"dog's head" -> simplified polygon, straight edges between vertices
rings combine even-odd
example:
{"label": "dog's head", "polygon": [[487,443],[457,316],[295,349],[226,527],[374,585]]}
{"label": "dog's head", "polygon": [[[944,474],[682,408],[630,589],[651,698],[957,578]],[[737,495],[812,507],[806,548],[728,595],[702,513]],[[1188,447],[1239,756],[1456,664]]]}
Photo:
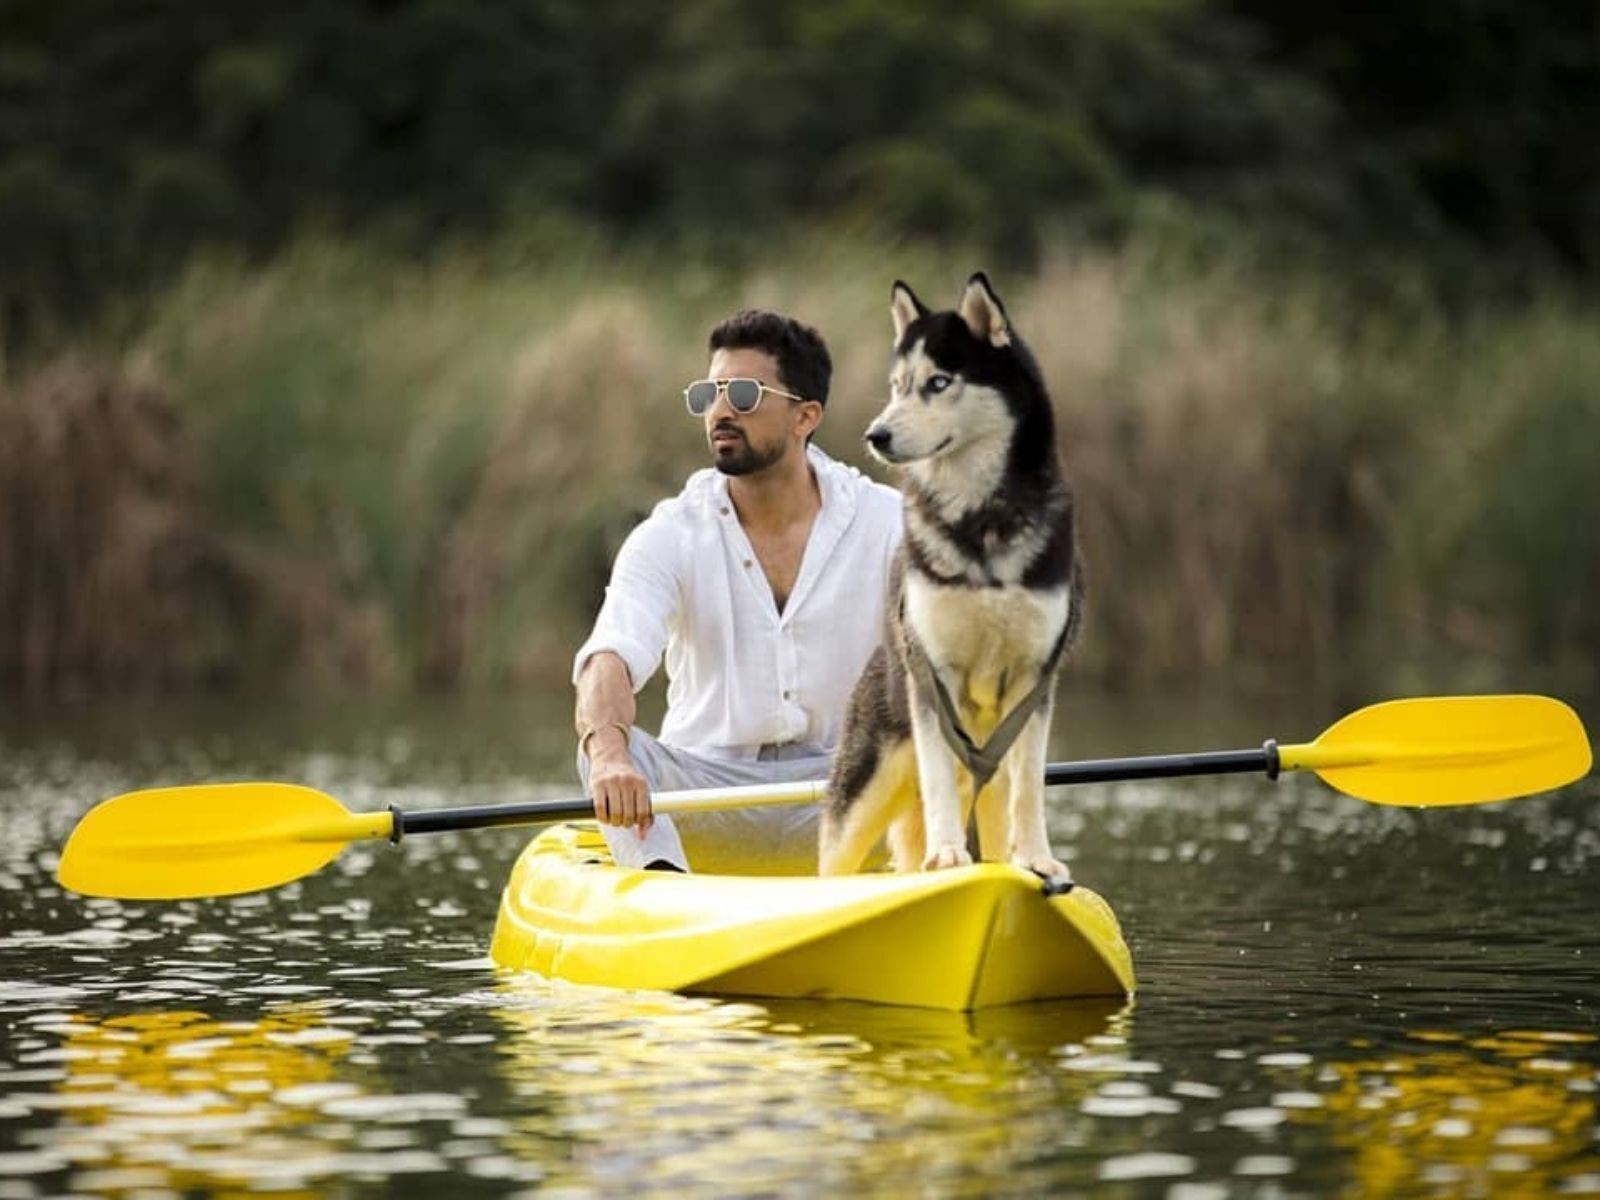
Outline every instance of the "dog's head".
{"label": "dog's head", "polygon": [[934,312],[925,307],[906,284],[896,280],[891,295],[895,351],[890,374],[890,401],[865,432],[870,452],[890,464],[916,464],[952,454],[981,442],[1008,444],[1019,426],[1018,406],[1043,393],[1032,358],[1014,334],[1002,303],[981,271],[969,279],[954,310]]}

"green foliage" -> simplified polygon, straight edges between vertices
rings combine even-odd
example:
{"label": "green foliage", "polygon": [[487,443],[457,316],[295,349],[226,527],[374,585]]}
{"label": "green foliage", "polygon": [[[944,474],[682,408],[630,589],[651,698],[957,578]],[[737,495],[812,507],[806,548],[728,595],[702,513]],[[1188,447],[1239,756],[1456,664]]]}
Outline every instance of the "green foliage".
{"label": "green foliage", "polygon": [[[1420,588],[1456,595],[1457,638],[1479,656],[1521,657],[1571,672],[1594,672],[1600,657],[1600,524],[1592,519],[1600,493],[1594,449],[1600,445],[1600,343],[1569,308],[1545,302],[1513,323],[1480,323],[1463,336],[1476,347],[1469,359],[1454,362],[1451,394],[1431,404],[1429,433],[1448,449],[1430,457],[1416,488],[1423,501],[1412,514],[1421,560]],[[1498,610],[1519,614],[1514,635],[1481,620],[1481,614]]]}
{"label": "green foliage", "polygon": [[[1600,443],[1591,287],[1600,249],[1600,27],[1586,7],[1439,0],[1369,11],[1240,0],[844,0],[412,0],[264,5],[0,0],[0,390],[65,344],[134,345],[168,384],[185,441],[166,448],[198,481],[171,534],[227,596],[251,595],[262,629],[223,651],[225,613],[196,664],[252,652],[286,670],[285,646],[341,672],[439,681],[516,679],[557,664],[592,611],[617,535],[702,456],[691,424],[638,439],[698,360],[706,326],[738,302],[780,306],[820,325],[834,343],[840,390],[821,443],[848,458],[880,388],[884,281],[996,269],[1062,400],[1097,568],[1123,600],[1097,614],[1082,664],[1090,671],[1203,671],[1300,655],[1333,671],[1356,644],[1368,657],[1514,663],[1523,656],[1582,673],[1600,661],[1592,447]],[[31,430],[74,395],[84,421],[99,387],[68,373],[14,392]],[[104,654],[85,643],[83,662],[123,660],[154,616]]]}
{"label": "green foliage", "polygon": [[1287,5],[1266,0],[1230,0],[1229,9],[1269,32],[1274,60],[1321,92],[1339,98],[1339,135],[1325,146],[1332,172],[1360,190],[1361,210],[1391,244],[1423,242],[1435,255],[1492,252],[1539,265],[1559,260],[1593,270],[1600,262],[1600,142],[1592,134],[1600,109],[1600,26],[1592,6],[1495,0],[1422,0],[1392,10],[1375,6]]}
{"label": "green foliage", "polygon": [[[593,617],[617,546],[634,522],[706,460],[701,428],[684,414],[677,388],[703,370],[705,331],[735,306],[772,305],[820,325],[830,341],[837,373],[819,445],[869,471],[859,434],[882,403],[887,331],[885,279],[903,275],[931,302],[950,302],[977,255],[914,242],[893,247],[839,232],[775,241],[761,270],[723,272],[692,254],[631,255],[538,224],[490,245],[420,265],[361,242],[304,239],[264,267],[222,257],[195,263],[134,338],[134,353],[175,417],[150,433],[103,432],[97,458],[41,461],[26,447],[0,459],[0,492],[39,493],[4,548],[14,581],[47,578],[31,530],[54,529],[45,566],[85,559],[121,564],[113,608],[127,620],[88,619],[69,671],[88,688],[130,678],[184,685],[179,665],[212,680],[297,678],[441,686],[510,684],[559,676]],[[1353,316],[1343,289],[1315,276],[1246,268],[1248,242],[1226,255],[1147,232],[1119,254],[1049,247],[1040,269],[996,278],[1057,399],[1063,454],[1075,483],[1091,583],[1088,623],[1073,671],[1113,685],[1143,679],[1239,681],[1291,673],[1306,686],[1522,688],[1547,677],[1594,683],[1600,651],[1593,458],[1600,436],[1600,338],[1592,307],[1552,295],[1530,311],[1492,310],[1449,320],[1436,308]],[[173,502],[170,540],[113,542],[92,513],[142,510],[108,495],[96,510],[70,499],[58,479],[194,480]],[[44,374],[15,393],[17,428],[49,429],[68,400],[86,428],[97,428],[94,387]],[[199,636],[146,637],[176,597]],[[171,538],[188,547],[198,581],[170,584]],[[0,647],[0,684],[10,662],[50,662],[49,649]],[[162,468],[109,472],[98,463],[142,462],[149,442],[163,450]],[[125,662],[124,675],[90,678],[82,665]]]}
{"label": "green foliage", "polygon": [[0,0],[0,346],[36,345],[102,309],[108,297],[168,275],[199,245],[268,252],[305,227],[381,232],[401,252],[432,251],[448,236],[504,229],[543,213],[634,239],[666,238],[726,257],[782,225],[832,222],[979,245],[1002,262],[1027,263],[1061,231],[1119,238],[1154,201],[1297,239],[1331,244],[1339,255],[1366,248],[1360,271],[1381,271],[1398,255],[1434,264],[1594,268],[1600,171],[1600,39],[1590,15],[1494,0],[1468,8],[1441,0],[1378,12],[1226,0],[1006,0],[983,6],[944,0],[838,0],[761,4],[716,0],[420,0],[234,5],[185,0],[109,5],[92,0]]}

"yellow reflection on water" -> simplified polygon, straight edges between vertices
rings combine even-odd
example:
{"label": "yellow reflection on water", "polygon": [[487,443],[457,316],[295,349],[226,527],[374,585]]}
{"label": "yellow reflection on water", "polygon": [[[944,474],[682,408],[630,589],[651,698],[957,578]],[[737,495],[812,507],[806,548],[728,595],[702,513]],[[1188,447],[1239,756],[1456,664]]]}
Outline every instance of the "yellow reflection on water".
{"label": "yellow reflection on water", "polygon": [[548,1185],[593,1186],[648,1178],[653,1186],[707,1196],[755,1187],[774,1192],[801,1187],[824,1193],[861,1190],[913,1180],[948,1194],[983,1194],[985,1180],[1017,1183],[1026,1172],[1057,1186],[1073,1178],[1059,1163],[1042,1173],[1041,1150],[1070,1139],[1073,1113],[1100,1080],[1066,1065],[1089,1044],[1108,1049],[1125,1045],[1130,1011],[1120,1002],[1050,1003],[960,1013],[834,1002],[772,1001],[733,1003],[665,995],[613,993],[550,1005],[511,1005],[496,1012],[509,1031],[502,1044],[505,1077],[519,1100],[508,1150],[546,1162]]}
{"label": "yellow reflection on water", "polygon": [[1032,1005],[967,1014],[840,1003],[733,1003],[674,995],[508,983],[496,992],[496,1070],[472,1080],[477,1114],[462,1095],[388,1093],[373,1072],[366,1018],[345,1018],[309,1005],[228,1021],[192,1010],[98,1019],[75,1014],[43,1028],[59,1036],[62,1076],[51,1095],[28,1096],[30,1106],[56,1116],[34,1147],[67,1166],[74,1191],[119,1197],[149,1192],[310,1196],[339,1181],[450,1173],[590,1191],[645,1180],[703,1195],[797,1184],[809,1190],[920,1179],[960,1195],[973,1183],[1033,1173],[1041,1184],[1073,1179],[1070,1169],[1034,1165],[1102,1077],[1073,1066],[1091,1053],[1113,1060],[1126,1046],[1130,1010],[1105,1002]]}
{"label": "yellow reflection on water", "polygon": [[71,1015],[58,1028],[67,1075],[56,1087],[56,1101],[34,1105],[59,1109],[60,1119],[44,1149],[74,1165],[73,1186],[83,1191],[112,1196],[155,1189],[205,1190],[214,1195],[244,1195],[248,1185],[276,1181],[275,1195],[308,1196],[306,1168],[333,1146],[307,1129],[319,1116],[312,1105],[358,1088],[330,1082],[354,1035],[350,1029],[330,1025],[315,1009],[285,1009],[250,1021],[222,1021],[198,1011],[151,1012],[100,1020]]}
{"label": "yellow reflection on water", "polygon": [[1353,1153],[1353,1173],[1362,1196],[1387,1196],[1422,1191],[1515,1197],[1547,1196],[1584,1179],[1593,1185],[1600,1162],[1595,1150],[1596,1110],[1593,1069],[1567,1056],[1574,1047],[1594,1042],[1591,1034],[1514,1031],[1468,1041],[1453,1033],[1422,1032],[1412,1036],[1439,1049],[1328,1065],[1321,1073],[1323,1106],[1294,1113],[1303,1122],[1328,1123],[1333,1140]]}

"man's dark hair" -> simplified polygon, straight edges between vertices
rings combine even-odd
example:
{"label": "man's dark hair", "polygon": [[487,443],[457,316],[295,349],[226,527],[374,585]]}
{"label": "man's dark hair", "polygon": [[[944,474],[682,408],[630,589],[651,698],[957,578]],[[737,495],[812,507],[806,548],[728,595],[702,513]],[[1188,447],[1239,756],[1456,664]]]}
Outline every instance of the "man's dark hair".
{"label": "man's dark hair", "polygon": [[772,356],[777,362],[782,383],[799,396],[825,405],[828,397],[832,368],[831,358],[823,338],[816,329],[781,314],[760,310],[744,310],[724,320],[711,331],[708,341],[709,352],[725,349],[758,349]]}

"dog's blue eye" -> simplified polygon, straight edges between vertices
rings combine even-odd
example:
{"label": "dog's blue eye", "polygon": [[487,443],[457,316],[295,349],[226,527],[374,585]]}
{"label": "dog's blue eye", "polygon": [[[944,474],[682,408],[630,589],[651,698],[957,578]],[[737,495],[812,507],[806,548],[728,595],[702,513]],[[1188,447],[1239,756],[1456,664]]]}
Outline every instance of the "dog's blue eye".
{"label": "dog's blue eye", "polygon": [[929,377],[925,385],[925,391],[931,394],[943,393],[953,382],[949,375],[943,374],[936,374]]}

